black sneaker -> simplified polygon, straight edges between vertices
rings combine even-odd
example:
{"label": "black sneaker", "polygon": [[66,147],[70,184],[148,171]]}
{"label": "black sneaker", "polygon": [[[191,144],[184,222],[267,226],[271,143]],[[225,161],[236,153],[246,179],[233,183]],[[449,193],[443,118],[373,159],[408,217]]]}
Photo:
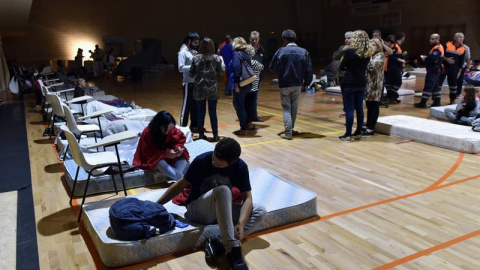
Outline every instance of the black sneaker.
{"label": "black sneaker", "polygon": [[205,258],[206,262],[208,265],[213,266],[216,264],[217,260],[221,255],[225,254],[225,249],[222,244],[218,239],[214,238],[207,238],[205,242],[204,253],[205,251]]}
{"label": "black sneaker", "polygon": [[249,269],[243,257],[241,247],[233,247],[231,250],[231,252],[227,254],[227,258],[229,262],[229,264],[232,270],[247,270]]}
{"label": "black sneaker", "polygon": [[254,119],[253,122],[264,122],[264,119],[260,118],[262,117],[258,117]]}
{"label": "black sneaker", "polygon": [[339,136],[339,138],[340,140],[345,141],[352,141],[353,139],[351,135],[343,134],[345,135]]}
{"label": "black sneaker", "polygon": [[373,130],[369,131],[367,130],[363,130],[362,133],[363,136],[373,136],[374,135],[374,131]]}
{"label": "black sneaker", "polygon": [[427,108],[426,104],[421,102],[419,103],[415,103],[414,106],[416,108]]}

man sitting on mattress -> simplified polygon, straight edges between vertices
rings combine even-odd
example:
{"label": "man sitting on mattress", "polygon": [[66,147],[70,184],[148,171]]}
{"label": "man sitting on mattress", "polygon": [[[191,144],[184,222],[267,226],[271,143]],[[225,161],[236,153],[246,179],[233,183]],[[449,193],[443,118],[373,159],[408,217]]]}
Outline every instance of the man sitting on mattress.
{"label": "man sitting on mattress", "polygon": [[[185,217],[192,222],[208,225],[218,223],[222,240],[230,265],[232,269],[248,269],[242,255],[241,246],[241,240],[252,231],[266,217],[266,208],[261,205],[253,204],[248,166],[240,157],[241,148],[238,142],[231,138],[224,138],[217,143],[213,152],[208,152],[198,156],[193,161],[184,177],[175,183],[156,202],[164,205],[191,184],[191,190],[186,204],[187,210]],[[232,203],[232,187],[237,187],[241,195],[242,203]],[[208,257],[206,252],[207,262]]]}

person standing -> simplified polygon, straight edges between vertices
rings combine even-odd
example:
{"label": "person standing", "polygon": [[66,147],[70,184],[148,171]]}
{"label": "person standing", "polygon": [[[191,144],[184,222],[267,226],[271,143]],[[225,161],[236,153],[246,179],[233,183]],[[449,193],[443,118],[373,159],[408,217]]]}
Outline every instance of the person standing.
{"label": "person standing", "polygon": [[[345,101],[343,89],[342,84],[344,73],[343,71],[339,70],[340,64],[343,59],[344,54],[350,44],[351,44],[353,32],[349,31],[347,31],[344,35],[345,38],[344,45],[341,45],[333,55],[333,62],[337,61],[338,63],[338,79],[337,81],[340,87],[341,92],[342,96],[343,110],[344,112],[345,110]],[[341,115],[342,117],[346,114],[343,112]]]}
{"label": "person standing", "polygon": [[462,86],[463,88],[465,73],[468,71],[466,70],[470,71],[469,68],[471,65],[471,60],[470,47],[465,44],[463,44],[465,48],[465,52],[464,63],[462,67],[461,72],[458,78],[457,83],[457,87],[456,96],[459,97],[462,92]]}
{"label": "person standing", "polygon": [[94,76],[95,78],[103,76],[104,70],[104,62],[105,52],[100,48],[98,44],[96,46],[95,44],[95,49],[93,53],[92,54],[94,58],[93,68]]}
{"label": "person standing", "polygon": [[[251,122],[255,122],[259,121],[257,111],[258,95],[260,80],[260,75],[264,67],[263,65],[256,60],[253,59],[255,55],[255,48],[251,45],[247,45],[246,53],[252,58],[251,60],[251,64],[254,74],[258,78],[253,81],[251,91],[247,95],[245,101],[245,105],[247,113],[248,123],[248,129],[253,130],[259,129]],[[262,118],[260,121],[258,122],[263,122]]]}
{"label": "person standing", "polygon": [[366,95],[367,116],[366,129],[362,131],[362,135],[366,136],[370,136],[374,135],[374,129],[378,119],[381,99],[383,94],[383,80],[384,74],[385,56],[383,46],[383,44],[380,39],[374,38],[372,40],[372,44],[374,47],[374,54],[371,59],[367,66],[368,84]]}
{"label": "person standing", "polygon": [[284,47],[280,48],[274,55],[270,64],[270,69],[274,72],[278,73],[280,91],[282,108],[283,108],[283,118],[285,130],[280,135],[281,138],[291,140],[294,133],[294,128],[302,85],[305,88],[312,80],[312,65],[310,56],[307,50],[300,47],[295,43],[296,37],[296,33],[292,30],[289,29],[282,32],[283,43]]}
{"label": "person standing", "polygon": [[[377,38],[375,39],[379,39],[382,44],[385,57],[384,73],[384,77],[386,73],[385,72],[387,68],[388,56],[394,53],[391,47],[393,43],[389,43],[387,46],[386,42],[384,42],[382,38],[382,34],[380,30],[373,30],[372,35],[372,39]],[[388,104],[384,102],[384,96],[383,92],[384,86],[384,80],[382,80],[382,94],[380,102],[380,106],[384,108],[388,108]]]}
{"label": "person standing", "polygon": [[196,104],[193,98],[194,78],[189,75],[190,68],[193,60],[194,55],[196,55],[199,44],[199,37],[198,33],[194,32],[190,32],[185,38],[178,54],[178,68],[179,72],[183,74],[182,84],[183,88],[183,101],[181,113],[180,118],[180,126],[185,127],[188,125],[189,115],[191,120],[190,128],[192,132],[198,132],[198,126],[197,121],[198,121]]}
{"label": "person standing", "polygon": [[392,104],[400,103],[398,92],[402,84],[402,72],[406,62],[404,58],[407,54],[407,52],[403,50],[401,46],[405,40],[405,34],[402,32],[395,34],[396,42],[392,48],[393,52],[390,56],[389,54],[388,67],[388,72],[385,83],[385,86],[387,90],[387,97]]}
{"label": "person standing", "polygon": [[424,88],[421,101],[414,104],[414,108],[427,108],[426,103],[432,96],[433,102],[432,107],[441,106],[441,92],[440,94],[441,87],[439,82],[444,54],[444,49],[440,42],[440,35],[435,33],[430,36],[429,42],[432,47],[427,56],[421,55],[422,60],[425,61],[426,68],[426,72]]}
{"label": "person standing", "polygon": [[466,48],[463,44],[464,37],[463,33],[458,32],[454,36],[453,40],[446,43],[444,47],[445,50],[445,54],[443,59],[444,71],[440,77],[439,85],[440,89],[446,77],[448,81],[449,89],[450,104],[454,104],[457,97],[458,79],[461,75],[463,64],[464,66]]}
{"label": "person standing", "polygon": [[222,57],[224,63],[226,67],[225,80],[225,86],[224,95],[229,96],[231,96],[234,88],[233,81],[233,63],[232,63],[234,51],[232,44],[232,40],[230,36],[231,35],[227,35],[225,41],[225,45],[222,46],[221,49],[219,47],[219,53]]}
{"label": "person standing", "polygon": [[219,142],[218,129],[218,123],[216,110],[218,98],[218,90],[217,77],[226,70],[221,57],[214,54],[215,49],[213,40],[205,36],[201,41],[198,54],[194,56],[189,73],[189,76],[194,77],[194,82],[193,97],[197,105],[199,139],[206,139],[204,126],[206,111],[206,102],[208,99],[208,108],[211,125],[213,133],[213,142]]}
{"label": "person standing", "polygon": [[[267,63],[267,54],[265,49],[260,43],[260,33],[257,31],[252,31],[250,34],[250,44],[255,50],[255,55],[251,58],[264,67]],[[261,117],[258,117],[257,108],[256,103],[257,105],[258,94],[260,89],[261,83],[264,77],[263,67],[260,71],[259,78],[253,84],[254,91],[256,91],[256,94],[254,102],[255,104],[253,113],[253,117],[252,122],[265,122]]]}
{"label": "person standing", "polygon": [[[367,33],[362,30],[354,31],[351,44],[345,52],[343,60],[340,65],[340,69],[345,71],[343,82],[345,102],[346,124],[346,133],[338,138],[343,141],[352,141],[352,139],[361,139],[361,135],[364,116],[363,105],[363,101],[367,84],[367,79],[366,72],[369,61],[374,52],[374,48],[370,41]],[[357,121],[357,126],[356,130],[352,135],[352,128],[354,120],[354,111],[356,111]]]}
{"label": "person standing", "polygon": [[246,41],[241,37],[236,37],[234,40],[234,44],[233,46],[235,51],[233,57],[233,64],[234,86],[235,89],[233,102],[236,110],[236,113],[240,123],[240,130],[235,131],[234,134],[240,136],[247,135],[248,121],[248,117],[247,112],[245,106],[245,99],[247,94],[251,91],[252,87],[252,83],[240,87],[240,80],[242,73],[242,66],[245,61],[249,66],[252,61],[245,51],[247,47]]}

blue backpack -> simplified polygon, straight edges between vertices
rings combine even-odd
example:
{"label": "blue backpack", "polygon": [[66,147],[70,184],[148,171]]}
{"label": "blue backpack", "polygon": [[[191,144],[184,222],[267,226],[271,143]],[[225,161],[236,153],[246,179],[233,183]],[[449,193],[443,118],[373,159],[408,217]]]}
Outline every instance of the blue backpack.
{"label": "blue backpack", "polygon": [[164,206],[150,201],[142,201],[135,198],[124,198],[114,203],[109,210],[109,217],[112,230],[117,239],[122,240],[132,241],[150,238],[168,231],[175,227],[175,219],[172,214],[168,213]]}

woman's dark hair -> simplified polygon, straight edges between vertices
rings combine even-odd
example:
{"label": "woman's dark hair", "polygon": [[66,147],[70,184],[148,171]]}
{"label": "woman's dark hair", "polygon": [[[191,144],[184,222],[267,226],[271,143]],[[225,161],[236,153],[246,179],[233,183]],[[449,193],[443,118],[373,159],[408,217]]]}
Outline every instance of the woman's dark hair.
{"label": "woman's dark hair", "polygon": [[390,43],[393,44],[396,42],[395,37],[394,35],[388,35],[385,39],[385,41]]}
{"label": "woman's dark hair", "polygon": [[[150,129],[150,134],[155,144],[159,149],[164,150],[166,147],[166,139],[167,135],[163,133],[170,123],[174,126],[176,125],[176,122],[174,118],[168,111],[164,110],[155,115],[155,116],[149,124],[148,126]],[[163,126],[163,131],[162,129]]]}
{"label": "woman's dark hair", "polygon": [[241,152],[241,148],[238,142],[232,138],[227,137],[222,139],[216,144],[214,151],[216,157],[221,160],[225,161],[229,164],[230,164],[236,161],[240,156]]}
{"label": "woman's dark hair", "polygon": [[213,40],[207,37],[206,37],[201,40],[200,45],[198,52],[198,53],[208,57],[213,55],[215,51],[215,48]]}
{"label": "woman's dark hair", "polygon": [[475,86],[470,85],[466,85],[468,86],[465,86],[463,91],[465,91],[464,101],[467,102],[475,102],[476,95],[476,91],[474,87]]}

